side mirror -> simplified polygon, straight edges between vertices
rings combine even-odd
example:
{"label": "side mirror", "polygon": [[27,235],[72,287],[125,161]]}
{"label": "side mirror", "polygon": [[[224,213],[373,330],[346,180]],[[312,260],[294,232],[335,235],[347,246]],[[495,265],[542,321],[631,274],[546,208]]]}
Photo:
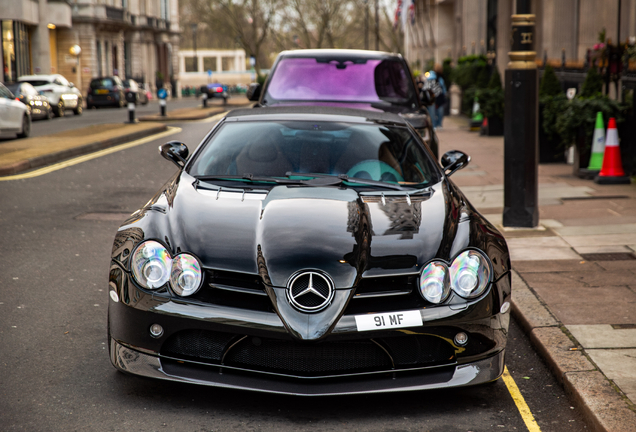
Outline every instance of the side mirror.
{"label": "side mirror", "polygon": [[75,87],[74,83],[70,82],[69,85],[70,88],[74,88]]}
{"label": "side mirror", "polygon": [[161,156],[177,165],[181,170],[185,166],[189,153],[187,146],[183,143],[178,141],[171,141],[159,147],[159,152]]}
{"label": "side mirror", "polygon": [[442,156],[441,161],[442,166],[446,175],[448,176],[452,175],[456,171],[462,169],[467,166],[471,159],[468,155],[458,150],[452,150],[447,152]]}
{"label": "side mirror", "polygon": [[260,97],[261,93],[261,85],[257,83],[251,83],[248,88],[246,92],[246,95],[249,101],[258,101]]}

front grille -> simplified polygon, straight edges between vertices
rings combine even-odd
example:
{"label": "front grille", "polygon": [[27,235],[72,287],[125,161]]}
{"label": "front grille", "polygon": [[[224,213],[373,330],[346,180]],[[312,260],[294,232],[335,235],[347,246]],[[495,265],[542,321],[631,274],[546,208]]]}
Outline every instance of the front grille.
{"label": "front grille", "polygon": [[414,275],[404,275],[406,276],[383,277],[364,278],[360,280],[356,288],[355,298],[361,298],[378,297],[390,295],[402,295],[407,294],[413,291],[417,285],[417,280],[418,276]]}
{"label": "front grille", "polygon": [[220,362],[225,351],[231,342],[238,338],[234,334],[201,330],[189,330],[176,333],[166,340],[162,347],[160,354],[166,356],[178,358],[187,360]]}
{"label": "front grille", "polygon": [[204,282],[200,290],[189,298],[200,302],[243,309],[269,312],[273,311],[271,302],[265,291],[265,287],[260,276],[227,271],[209,270],[205,272]]}
{"label": "front grille", "polygon": [[347,374],[407,368],[449,364],[455,361],[455,351],[453,346],[442,338],[429,335],[410,335],[364,340],[328,341],[313,343],[243,336],[227,333],[198,330],[186,330],[172,335],[164,344],[161,350],[161,355],[178,359],[220,365],[222,361],[226,365],[254,371],[288,374],[310,377],[314,376]]}
{"label": "front grille", "polygon": [[247,338],[228,352],[225,363],[227,365],[280,373],[292,373],[308,376],[327,373],[332,374],[390,369],[391,365],[390,359],[379,346],[370,341],[327,342],[315,344],[300,343],[288,341],[254,338]]}

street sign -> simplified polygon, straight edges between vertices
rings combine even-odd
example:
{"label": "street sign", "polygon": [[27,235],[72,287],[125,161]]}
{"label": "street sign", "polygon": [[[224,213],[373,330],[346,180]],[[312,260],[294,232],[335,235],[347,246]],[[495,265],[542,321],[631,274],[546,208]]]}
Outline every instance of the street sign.
{"label": "street sign", "polygon": [[210,77],[212,76],[212,70],[210,69],[209,68],[207,72],[209,78]]}
{"label": "street sign", "polygon": [[157,95],[159,99],[166,99],[167,97],[167,90],[163,88],[162,88],[157,91]]}

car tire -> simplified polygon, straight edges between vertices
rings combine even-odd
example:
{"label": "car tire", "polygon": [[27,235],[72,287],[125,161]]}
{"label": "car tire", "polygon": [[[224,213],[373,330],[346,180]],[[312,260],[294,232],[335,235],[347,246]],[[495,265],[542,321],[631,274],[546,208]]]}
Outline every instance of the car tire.
{"label": "car tire", "polygon": [[54,116],[53,110],[51,106],[49,106],[47,112],[46,116],[46,120],[52,120]]}
{"label": "car tire", "polygon": [[118,103],[118,108],[123,108],[125,105],[125,98],[122,96],[120,96]]}
{"label": "car tire", "polygon": [[72,111],[75,113],[73,114],[78,116],[82,114],[83,110],[83,102],[80,98],[78,101],[77,107]]}
{"label": "car tire", "polygon": [[59,117],[63,117],[65,114],[65,110],[63,101],[60,100],[54,108],[54,110],[55,116]]}
{"label": "car tire", "polygon": [[22,131],[16,135],[19,138],[26,138],[30,135],[31,125],[31,120],[30,116],[26,115],[23,116],[22,125]]}

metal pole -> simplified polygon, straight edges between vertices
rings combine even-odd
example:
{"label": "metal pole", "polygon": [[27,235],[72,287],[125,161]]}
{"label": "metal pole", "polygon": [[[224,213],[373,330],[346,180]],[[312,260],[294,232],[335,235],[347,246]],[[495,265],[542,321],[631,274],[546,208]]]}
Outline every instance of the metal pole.
{"label": "metal pole", "polygon": [[537,142],[538,130],[537,126],[538,112],[538,73],[535,62],[536,54],[533,43],[535,20],[535,15],[530,14],[530,0],[517,0],[517,13],[512,16],[512,47],[509,53],[510,61],[505,72],[504,159],[504,198],[503,225],[507,227],[534,227],[538,225],[538,147]]}

